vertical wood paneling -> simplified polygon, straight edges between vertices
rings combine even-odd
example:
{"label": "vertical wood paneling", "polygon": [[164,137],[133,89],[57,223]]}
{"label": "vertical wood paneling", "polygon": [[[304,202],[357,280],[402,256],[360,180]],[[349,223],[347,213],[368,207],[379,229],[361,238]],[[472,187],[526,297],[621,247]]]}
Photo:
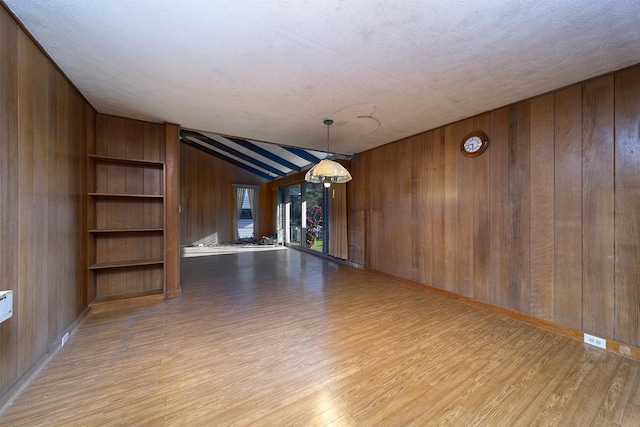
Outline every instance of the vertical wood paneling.
{"label": "vertical wood paneling", "polygon": [[[371,214],[370,232],[369,235],[373,237],[369,247],[372,263],[378,269],[385,269],[385,257],[382,248],[385,243],[386,236],[381,227],[384,227],[385,209],[384,201],[387,196],[385,193],[386,189],[384,185],[384,180],[381,174],[371,174],[372,187],[371,200],[372,213]],[[383,146],[380,151],[380,155],[371,157],[371,170],[383,170],[379,168],[384,167],[383,160],[388,153],[384,152],[385,147]]]}
{"label": "vertical wood paneling", "polygon": [[[191,218],[193,214],[191,207],[198,204],[194,197],[194,188],[190,185],[188,186],[184,183],[195,182],[194,175],[197,171],[192,158],[195,154],[195,150],[187,150],[185,145],[181,143],[180,147],[181,153],[180,152],[181,163],[180,172],[181,176],[180,180],[181,190],[181,200],[180,204],[181,210],[180,242],[181,246],[186,244],[186,242],[191,242],[198,239],[192,239],[192,229],[193,220],[185,222],[184,218]],[[191,168],[185,168],[184,164],[190,164]]]}
{"label": "vertical wood paneling", "polygon": [[552,93],[531,100],[531,110],[530,123],[531,137],[530,141],[531,163],[530,183],[531,207],[531,300],[529,306],[531,315],[552,322],[554,318],[554,97]]}
{"label": "vertical wood paneling", "polygon": [[[370,174],[369,177],[371,185],[368,192],[370,195],[370,213],[367,234],[367,252],[369,260],[369,265],[375,269],[381,269],[380,256],[379,257],[383,234],[381,227],[384,225],[381,220],[381,214],[383,210],[382,202],[383,198],[382,191],[382,174]],[[382,150],[376,150],[376,155],[372,155],[369,160],[370,165],[370,170],[382,170],[384,156]]]}
{"label": "vertical wood paneling", "polygon": [[582,323],[582,172],[582,90],[579,84],[555,93],[555,221],[554,240],[555,244],[554,289],[554,321],[560,324],[581,329]]}
{"label": "vertical wood paneling", "polygon": [[[49,225],[47,228],[47,254],[54,253],[58,250],[57,242],[56,229],[52,224],[58,224],[58,200],[60,197],[58,190],[58,177],[61,172],[58,162],[58,147],[57,128],[58,124],[57,115],[58,109],[57,76],[58,72],[50,64],[47,68],[49,72],[47,77],[48,95],[49,102],[48,107],[48,137],[49,149],[47,153],[48,156],[46,160],[48,164],[47,168],[49,172],[47,183],[47,200],[49,208],[47,222]],[[59,278],[56,276],[59,266],[49,264],[48,279],[52,285],[47,294],[48,306],[56,309],[48,310],[48,341],[51,342],[57,336],[57,320],[58,314],[57,301]]]}
{"label": "vertical wood paneling", "polygon": [[457,205],[458,201],[458,167],[459,145],[457,127],[456,125],[449,125],[444,128],[444,227],[443,262],[443,288],[452,292],[456,292],[458,287],[456,283],[457,253],[457,219],[458,209]]}
{"label": "vertical wood paneling", "polygon": [[71,120],[74,129],[73,140],[77,142],[73,147],[73,163],[77,164],[78,172],[72,175],[73,183],[73,195],[72,200],[81,205],[74,211],[76,218],[76,225],[72,228],[75,235],[76,244],[74,257],[79,262],[71,268],[75,275],[75,282],[83,284],[75,293],[75,312],[72,321],[81,316],[90,301],[88,298],[87,273],[86,267],[89,242],[87,238],[88,221],[88,178],[87,147],[93,144],[92,139],[94,138],[93,127],[89,122],[87,114],[88,106],[82,96],[70,86],[73,96],[73,116]]}
{"label": "vertical wood paneling", "polygon": [[[473,182],[473,236],[472,240],[473,252],[473,297],[487,302],[490,297],[490,283],[489,279],[490,271],[489,255],[490,249],[490,230],[491,188],[490,184],[491,146],[486,153],[474,159]],[[491,141],[491,116],[489,112],[473,118],[473,129],[485,132]]]}
{"label": "vertical wood paneling", "polygon": [[[474,286],[473,282],[474,276],[474,242],[473,228],[474,224],[474,163],[474,159],[463,156],[458,148],[457,152],[458,172],[457,229],[456,266],[456,287],[455,292],[461,295],[472,297]],[[457,123],[457,137],[454,145],[459,146],[461,140],[468,134],[473,131],[473,119],[468,119]]]}
{"label": "vertical wood paneling", "polygon": [[444,214],[445,188],[445,164],[444,133],[442,127],[429,132],[433,135],[431,139],[432,145],[432,183],[430,187],[431,191],[429,200],[431,205],[427,207],[431,213],[431,240],[427,242],[428,248],[432,255],[432,270],[430,274],[430,280],[427,284],[440,284],[444,282],[444,260],[443,255],[445,219]]}
{"label": "vertical wood paneling", "polygon": [[[363,170],[362,163],[364,159],[362,155],[357,155],[352,158],[350,171],[354,179],[347,184],[347,204],[350,210],[348,219],[349,241],[349,260],[359,265],[365,265],[366,261],[366,256],[365,252],[366,244],[366,207],[364,198],[365,190],[367,187],[366,178],[366,174],[361,173]],[[277,200],[273,205],[277,205]]]}
{"label": "vertical wood paneling", "polygon": [[431,283],[433,280],[433,274],[434,252],[430,242],[433,242],[434,238],[433,216],[434,214],[432,208],[434,204],[432,200],[433,196],[433,149],[432,132],[427,132],[422,135],[422,145],[424,148],[424,176],[425,182],[418,182],[414,183],[420,190],[423,195],[422,198],[418,197],[412,204],[413,211],[417,213],[422,209],[423,215],[418,214],[418,218],[422,217],[421,227],[424,231],[425,238],[422,241],[422,253],[424,254],[422,258],[422,265],[419,266],[419,272],[418,276],[421,283]]}
{"label": "vertical wood paneling", "polygon": [[[365,178],[350,186],[362,194],[357,208],[370,210],[366,239],[368,247],[367,267],[424,283],[553,322],[633,345],[640,343],[640,213],[640,151],[637,144],[640,139],[640,65],[435,129],[359,154],[353,170]],[[467,159],[459,154],[460,137],[472,130],[483,130],[491,137],[488,151],[476,159]],[[404,159],[411,155],[411,201],[406,198]],[[412,225],[407,231],[400,208],[410,208]],[[387,252],[398,250],[400,244],[411,249],[411,253],[395,258]],[[383,178],[369,171],[384,168],[393,171]]]}
{"label": "vertical wood paneling", "polygon": [[360,169],[358,172],[359,175],[367,175],[366,179],[368,186],[365,188],[359,188],[366,194],[364,204],[366,210],[365,247],[365,264],[372,267],[375,265],[372,253],[375,241],[377,241],[378,233],[373,232],[373,227],[375,216],[374,200],[378,195],[373,191],[375,188],[374,181],[379,174],[372,174],[365,172],[368,170],[372,170],[373,164],[373,157],[370,151],[361,154]]}
{"label": "vertical wood paneling", "polygon": [[58,341],[65,330],[73,323],[86,307],[86,277],[84,273],[86,264],[85,226],[87,215],[84,196],[87,178],[84,154],[87,134],[86,120],[95,112],[6,12],[5,8],[0,8],[0,154],[0,272],[3,284],[2,289],[12,289],[14,293],[14,316],[0,324],[0,398],[8,396],[12,385],[17,384],[28,370]]}
{"label": "vertical wood paneling", "polygon": [[356,155],[351,161],[351,172],[354,179],[347,184],[347,189],[348,205],[352,211],[349,216],[350,226],[349,224],[350,238],[350,260],[362,266],[367,264],[367,241],[368,213],[369,205],[365,197],[368,186],[367,162],[369,158],[368,152]]}
{"label": "vertical wood paneling", "polygon": [[[63,75],[59,72],[56,79],[58,98],[57,126],[58,158],[58,190],[59,198],[57,204],[59,224],[55,224],[57,248],[60,257],[55,265],[59,267],[57,272],[58,282],[57,304],[59,308],[57,330],[58,336],[77,318],[75,302],[77,297],[82,294],[84,286],[69,286],[69,283],[76,284],[77,274],[76,269],[84,268],[84,255],[82,242],[76,239],[78,229],[86,231],[85,219],[82,214],[84,208],[82,203],[86,188],[77,189],[75,185],[77,175],[84,173],[84,164],[86,159],[75,155],[76,147],[87,143],[85,139],[75,140],[78,135],[76,131],[76,126],[80,126],[82,122],[74,123],[74,106],[73,99],[76,92]],[[59,242],[67,242],[61,248]]]}
{"label": "vertical wood paneling", "polygon": [[[49,211],[48,194],[49,166],[48,159],[49,155],[48,120],[49,93],[47,84],[50,65],[49,61],[40,50],[36,49],[34,53],[34,140],[34,153],[37,153],[37,166],[34,170],[34,186],[35,198],[33,231],[36,243],[34,246],[33,259],[40,260],[47,259],[49,246],[48,237],[48,221]],[[48,262],[41,262],[35,270],[34,281],[38,296],[35,300],[36,347],[35,354],[40,355],[46,351],[50,342],[47,328],[41,326],[47,324],[50,309],[55,311],[55,307],[50,307],[48,303],[48,294],[53,291],[46,286],[48,279]]]}
{"label": "vertical wood paneling", "polygon": [[583,182],[582,193],[583,239],[582,250],[583,284],[582,288],[583,300],[582,312],[584,330],[598,336],[614,336],[614,328],[614,281],[614,140],[614,76],[611,75],[585,82],[583,86],[583,152],[582,175]]}
{"label": "vertical wood paneling", "polygon": [[[8,284],[14,284],[14,304],[19,303],[21,288],[15,286],[19,279],[18,272],[18,220],[19,216],[18,203],[18,125],[19,121],[18,60],[18,27],[1,7],[0,9],[0,84],[0,163],[0,242],[2,242],[2,251],[0,257],[0,278]],[[0,371],[1,390],[4,391],[16,380],[18,371],[18,325],[17,316],[0,324],[0,348],[1,352]]]}
{"label": "vertical wood paneling", "polygon": [[[205,244],[227,243],[233,240],[232,227],[233,210],[234,203],[232,189],[233,184],[264,185],[266,191],[266,183],[264,179],[219,159],[184,144],[180,144],[180,206],[181,210],[180,219],[180,245],[189,246],[201,241]],[[259,226],[254,228],[257,238],[275,233],[271,228],[272,216],[267,212],[258,219]],[[274,209],[267,200],[259,202],[268,204],[269,210]],[[261,190],[260,195],[268,194]]]}
{"label": "vertical wood paneling", "polygon": [[411,174],[411,186],[410,190],[411,204],[411,235],[425,237],[421,239],[412,239],[409,256],[411,260],[411,279],[423,283],[431,281],[424,274],[431,271],[431,252],[430,247],[431,235],[430,216],[427,209],[432,205],[426,201],[431,197],[427,187],[431,182],[429,174],[431,163],[431,133],[425,133],[412,138],[409,148],[412,149],[410,156],[411,164],[407,166]]}
{"label": "vertical wood paneling", "polygon": [[399,167],[403,144],[401,142],[399,146],[394,146],[388,145],[383,148],[384,153],[385,163],[391,172],[389,178],[380,181],[382,198],[381,203],[381,218],[380,227],[386,227],[384,234],[382,236],[381,246],[388,249],[383,257],[381,252],[379,258],[385,271],[390,271],[403,277],[407,277],[406,270],[402,268],[403,264],[406,266],[407,260],[400,261],[400,257],[398,251],[400,244],[399,239],[390,237],[401,235],[402,219],[400,215],[400,210],[408,206],[401,206],[401,197],[400,188],[402,177]]}
{"label": "vertical wood paneling", "polygon": [[[211,186],[215,179],[213,175],[215,169],[209,168],[207,158],[201,155],[196,158],[197,164],[197,169],[198,174],[195,188],[197,189],[196,222],[198,232],[197,237],[194,241],[198,241],[209,236],[215,235],[214,242],[225,242],[232,238],[233,234],[226,229],[230,228],[231,224],[226,224],[218,230],[218,223],[222,224],[221,215],[210,215],[209,212],[220,212],[220,198],[226,198],[227,188],[221,187],[215,198]],[[223,236],[230,236],[227,240]]]}
{"label": "vertical wood paneling", "polygon": [[350,232],[349,246],[349,260],[361,266],[366,264],[365,254],[366,242],[366,210],[356,210],[351,212],[349,216],[350,220],[349,228]]}
{"label": "vertical wood paneling", "polygon": [[491,288],[489,302],[504,307],[509,307],[509,281],[510,240],[508,236],[509,224],[509,212],[508,208],[509,194],[509,143],[510,133],[509,128],[511,109],[505,107],[491,113],[491,148],[489,148],[491,175],[491,194],[490,198],[491,208],[490,237],[490,278]]}
{"label": "vertical wood paneling", "polygon": [[[19,135],[17,163],[18,167],[18,214],[20,223],[33,224],[34,200],[34,171],[35,167],[34,148],[34,79],[33,44],[26,34],[19,32],[18,36],[19,68]],[[18,231],[18,254],[22,254],[18,260],[18,276],[23,284],[16,300],[16,309],[25,315],[18,324],[18,330],[19,342],[31,343],[35,342],[35,293],[35,265],[28,254],[32,254],[35,242],[32,228],[19,226]],[[18,345],[18,371],[25,371],[34,361],[35,345]]]}
{"label": "vertical wood paneling", "polygon": [[[412,235],[412,205],[411,182],[411,157],[412,153],[411,146],[414,141],[419,137],[413,137],[406,140],[401,144],[402,150],[395,158],[397,163],[397,173],[393,176],[400,176],[399,180],[393,180],[396,184],[395,188],[398,192],[392,192],[389,197],[394,207],[396,218],[400,218],[400,228],[395,232],[401,235]],[[402,277],[411,278],[412,274],[411,262],[412,260],[411,251],[412,245],[407,244],[394,236],[388,235],[388,239],[395,249],[397,274]],[[389,224],[390,220],[385,222]]]}
{"label": "vertical wood paneling", "polygon": [[55,81],[58,107],[56,114],[56,142],[55,159],[57,172],[56,181],[56,212],[59,223],[53,230],[55,236],[53,240],[56,244],[56,249],[62,256],[49,272],[56,284],[55,292],[53,296],[57,310],[55,330],[58,333],[71,323],[66,321],[68,313],[73,311],[67,290],[63,285],[69,274],[69,263],[72,259],[69,253],[69,248],[74,242],[70,241],[71,245],[58,246],[60,241],[69,241],[68,227],[70,218],[67,204],[69,180],[70,178],[67,172],[71,170],[68,163],[68,155],[69,149],[68,142],[70,138],[69,120],[70,98],[68,90],[68,82],[60,73],[56,73]]}
{"label": "vertical wood paneling", "polygon": [[274,236],[276,232],[274,215],[277,204],[277,192],[274,194],[270,188],[266,185],[259,188],[259,212],[260,210],[256,232],[260,234],[256,236],[258,239],[264,236]]}
{"label": "vertical wood paneling", "polygon": [[640,151],[639,147],[640,141],[640,65],[636,67],[618,72],[615,77],[615,213],[615,339],[636,346],[640,345]]}
{"label": "vertical wood paneling", "polygon": [[511,135],[509,149],[509,201],[510,225],[509,236],[510,240],[509,299],[509,306],[518,311],[529,314],[530,282],[530,195],[529,191],[530,171],[530,101],[524,101],[512,106],[511,125],[510,131]]}
{"label": "vertical wood paneling", "polygon": [[364,212],[365,221],[364,230],[365,235],[363,239],[365,245],[363,249],[364,253],[363,256],[366,264],[369,264],[370,248],[370,237],[373,235],[369,231],[371,221],[370,217],[371,213],[371,200],[372,192],[370,191],[371,185],[370,180],[371,174],[367,173],[371,167],[371,159],[370,152],[364,152],[360,162],[361,168],[357,173],[361,178],[363,186],[358,188],[362,194],[360,198]]}

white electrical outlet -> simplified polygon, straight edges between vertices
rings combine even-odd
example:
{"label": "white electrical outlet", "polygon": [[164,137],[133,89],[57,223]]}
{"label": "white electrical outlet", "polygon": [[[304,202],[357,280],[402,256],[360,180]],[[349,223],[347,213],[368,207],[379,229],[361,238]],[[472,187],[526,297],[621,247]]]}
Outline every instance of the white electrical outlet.
{"label": "white electrical outlet", "polygon": [[67,332],[62,336],[61,346],[64,346],[68,340],[69,338],[69,332]]}
{"label": "white electrical outlet", "polygon": [[591,345],[601,348],[606,350],[606,341],[605,339],[590,335],[585,333],[584,336],[584,342]]}

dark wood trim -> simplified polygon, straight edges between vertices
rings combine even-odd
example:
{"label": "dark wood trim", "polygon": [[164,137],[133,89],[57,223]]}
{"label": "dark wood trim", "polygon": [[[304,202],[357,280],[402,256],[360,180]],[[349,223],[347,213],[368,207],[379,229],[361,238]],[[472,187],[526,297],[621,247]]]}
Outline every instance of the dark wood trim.
{"label": "dark wood trim", "polygon": [[150,166],[157,166],[158,168],[162,168],[164,163],[161,161],[156,161],[140,159],[132,159],[120,157],[105,156],[101,155],[89,154],[88,157],[97,161],[108,162],[112,162],[122,164],[130,164]]}
{"label": "dark wood trim", "polygon": [[164,230],[161,226],[156,228],[140,228],[118,229],[93,229],[89,230],[89,233],[99,234],[102,233],[120,233],[143,232],[161,232]]}
{"label": "dark wood trim", "polygon": [[129,260],[123,261],[119,261],[99,262],[95,263],[88,268],[91,270],[95,270],[117,268],[139,266],[154,265],[163,264],[164,260],[161,258],[153,258],[151,259]]}
{"label": "dark wood trim", "polygon": [[164,196],[160,194],[138,194],[116,193],[92,192],[87,195],[94,197],[103,197],[126,198],[153,198],[162,199]]}
{"label": "dark wood trim", "polygon": [[165,234],[165,296],[168,298],[179,296],[181,292],[180,275],[180,126],[176,124],[165,123],[165,141],[166,147],[165,170]]}

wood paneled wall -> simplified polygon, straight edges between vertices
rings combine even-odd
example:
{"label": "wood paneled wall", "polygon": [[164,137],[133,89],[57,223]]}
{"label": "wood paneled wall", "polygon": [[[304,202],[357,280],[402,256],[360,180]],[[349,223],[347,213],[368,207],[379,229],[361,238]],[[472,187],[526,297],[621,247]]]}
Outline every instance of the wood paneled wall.
{"label": "wood paneled wall", "polygon": [[254,227],[256,240],[265,235],[269,236],[273,234],[273,213],[275,209],[272,202],[272,195],[266,184],[266,180],[229,163],[181,143],[180,185],[181,189],[180,242],[181,246],[189,246],[202,241],[203,245],[233,242],[233,211],[235,204],[235,197],[232,184],[260,185],[259,203],[261,207],[258,222]]}
{"label": "wood paneled wall", "polygon": [[[351,259],[372,269],[422,283],[630,345],[640,346],[640,75],[640,65],[489,112],[359,154],[352,161],[353,181],[348,184],[351,235]],[[472,130],[482,130],[491,137],[488,152],[473,160],[460,155],[459,141]]]}
{"label": "wood paneled wall", "polygon": [[0,401],[10,390],[51,347],[59,343],[62,335],[78,318],[88,306],[86,287],[86,179],[87,175],[86,148],[94,136],[95,112],[90,106],[4,9],[0,8],[0,290],[12,289],[14,293],[13,317],[0,324]]}

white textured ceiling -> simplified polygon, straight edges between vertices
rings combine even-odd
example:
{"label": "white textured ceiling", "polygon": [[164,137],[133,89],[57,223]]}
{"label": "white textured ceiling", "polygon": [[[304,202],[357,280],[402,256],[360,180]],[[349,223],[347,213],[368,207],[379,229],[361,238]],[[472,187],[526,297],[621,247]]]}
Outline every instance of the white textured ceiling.
{"label": "white textured ceiling", "polygon": [[335,120],[331,135],[331,151],[346,153],[359,152],[525,98],[640,62],[640,0],[476,0],[472,1],[382,0],[260,0],[3,0],[10,9],[99,112],[146,120],[174,122],[191,129],[320,150],[326,147],[325,117]]}

